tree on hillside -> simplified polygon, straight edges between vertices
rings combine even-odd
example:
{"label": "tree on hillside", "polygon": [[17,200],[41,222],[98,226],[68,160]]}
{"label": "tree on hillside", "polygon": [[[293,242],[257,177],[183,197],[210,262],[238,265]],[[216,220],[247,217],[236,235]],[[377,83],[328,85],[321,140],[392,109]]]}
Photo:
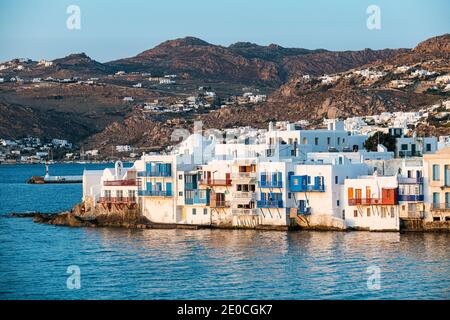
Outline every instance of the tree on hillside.
{"label": "tree on hillside", "polygon": [[390,151],[394,152],[395,150],[396,138],[391,135],[387,133],[380,132],[378,131],[373,135],[366,140],[364,146],[367,150],[371,151],[375,151],[377,150],[377,146],[378,144],[382,144],[384,146]]}

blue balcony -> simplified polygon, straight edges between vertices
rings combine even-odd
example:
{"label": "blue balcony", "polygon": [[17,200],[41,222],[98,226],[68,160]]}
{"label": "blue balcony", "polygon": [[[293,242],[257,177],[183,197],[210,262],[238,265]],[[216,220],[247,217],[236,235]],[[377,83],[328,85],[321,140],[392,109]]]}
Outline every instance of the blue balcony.
{"label": "blue balcony", "polygon": [[172,197],[173,195],[174,194],[170,191],[165,191],[147,190],[140,190],[138,193],[139,196],[148,197]]}
{"label": "blue balcony", "polygon": [[209,204],[209,200],[205,198],[186,198],[185,200],[185,204],[188,205],[207,205]]}
{"label": "blue balcony", "polygon": [[423,202],[424,200],[424,195],[398,195],[398,200],[401,201],[419,202]]}
{"label": "blue balcony", "polygon": [[310,177],[306,175],[301,176],[297,176],[291,175],[289,178],[289,186],[291,191],[294,192],[325,192],[324,180],[323,177],[319,177],[319,176],[314,177],[314,184],[309,184]]}
{"label": "blue balcony", "polygon": [[171,172],[165,172],[155,171],[151,171],[149,172],[138,172],[138,177],[172,177]]}
{"label": "blue balcony", "polygon": [[264,180],[259,182],[259,186],[262,188],[282,188],[283,183],[281,182],[283,181],[264,181]]}
{"label": "blue balcony", "polygon": [[188,190],[193,190],[197,189],[197,183],[195,182],[185,182],[185,189]]}
{"label": "blue balcony", "polygon": [[260,208],[283,208],[283,201],[281,200],[259,200],[261,201],[257,201],[257,206]]}

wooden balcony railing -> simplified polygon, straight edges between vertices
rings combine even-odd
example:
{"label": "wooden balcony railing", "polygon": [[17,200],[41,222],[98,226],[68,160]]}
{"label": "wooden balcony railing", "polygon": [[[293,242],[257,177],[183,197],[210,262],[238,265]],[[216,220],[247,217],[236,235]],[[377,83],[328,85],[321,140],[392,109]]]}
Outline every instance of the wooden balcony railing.
{"label": "wooden balcony railing", "polygon": [[200,180],[200,185],[213,186],[231,186],[232,182],[232,180],[230,179],[202,179],[204,180]]}
{"label": "wooden balcony railing", "polygon": [[130,179],[126,180],[120,180],[104,181],[104,186],[136,186],[138,185],[137,180],[133,179]]}
{"label": "wooden balcony railing", "polygon": [[398,200],[394,198],[357,198],[353,199],[349,199],[347,203],[351,206],[362,205],[394,205],[398,204]]}

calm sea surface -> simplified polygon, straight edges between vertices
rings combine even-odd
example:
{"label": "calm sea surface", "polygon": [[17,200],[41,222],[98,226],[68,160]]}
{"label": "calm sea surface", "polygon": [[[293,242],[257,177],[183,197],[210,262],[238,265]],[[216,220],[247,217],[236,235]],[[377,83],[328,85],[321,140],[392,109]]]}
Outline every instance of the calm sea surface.
{"label": "calm sea surface", "polygon": [[[410,234],[353,232],[349,233],[329,232],[267,232],[231,230],[130,230],[107,228],[71,228],[34,224],[32,220],[6,217],[7,213],[32,211],[55,212],[67,209],[81,200],[81,185],[26,185],[25,180],[33,175],[43,175],[44,165],[0,165],[0,299],[449,299],[450,281],[450,236],[446,234]],[[80,175],[84,168],[102,168],[106,165],[60,165],[50,166],[52,175]],[[67,289],[67,267],[77,265],[81,272],[81,289]],[[367,284],[369,267],[380,268],[380,290],[369,290]]]}

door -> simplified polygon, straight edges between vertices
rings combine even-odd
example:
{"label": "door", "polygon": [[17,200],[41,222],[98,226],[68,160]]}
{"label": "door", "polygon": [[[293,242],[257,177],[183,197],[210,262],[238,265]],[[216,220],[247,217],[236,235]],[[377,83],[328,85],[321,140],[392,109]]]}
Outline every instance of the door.
{"label": "door", "polygon": [[372,195],[371,191],[371,187],[366,187],[366,197],[367,199],[371,199],[371,195]]}
{"label": "door", "polygon": [[168,196],[171,196],[172,194],[172,183],[168,182],[167,184],[166,182],[166,192]]}
{"label": "door", "polygon": [[434,192],[433,195],[433,207],[435,208],[439,208],[440,200],[440,194],[438,192]]}

